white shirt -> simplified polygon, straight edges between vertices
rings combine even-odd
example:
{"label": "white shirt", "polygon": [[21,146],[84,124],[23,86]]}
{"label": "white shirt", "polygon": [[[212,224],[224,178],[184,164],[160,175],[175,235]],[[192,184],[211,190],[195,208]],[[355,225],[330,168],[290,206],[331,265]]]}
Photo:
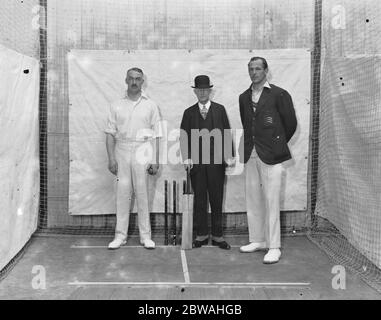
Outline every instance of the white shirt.
{"label": "white shirt", "polygon": [[263,86],[259,91],[255,91],[252,85],[252,100],[254,103],[258,103],[258,102],[263,91],[263,89],[264,87],[272,89],[271,88],[271,87],[268,81],[266,81]]}
{"label": "white shirt", "polygon": [[[210,99],[205,105],[205,106],[207,110],[208,112],[211,104]],[[199,102],[198,101],[198,105],[200,109],[200,111],[203,109],[204,105]]]}
{"label": "white shirt", "polygon": [[110,105],[109,115],[107,121],[107,125],[104,132],[111,134],[119,141],[144,141],[159,137],[162,137],[162,133],[161,118],[158,106],[154,101],[148,98],[146,94],[142,92],[141,97],[136,101],[131,100],[128,96],[115,102]]}

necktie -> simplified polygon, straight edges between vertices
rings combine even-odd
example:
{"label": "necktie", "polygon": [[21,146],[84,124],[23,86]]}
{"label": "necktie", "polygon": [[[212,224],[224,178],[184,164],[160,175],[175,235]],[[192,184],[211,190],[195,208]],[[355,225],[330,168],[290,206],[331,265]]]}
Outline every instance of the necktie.
{"label": "necktie", "polygon": [[205,105],[204,105],[201,111],[201,114],[204,120],[205,120],[207,115],[208,111]]}

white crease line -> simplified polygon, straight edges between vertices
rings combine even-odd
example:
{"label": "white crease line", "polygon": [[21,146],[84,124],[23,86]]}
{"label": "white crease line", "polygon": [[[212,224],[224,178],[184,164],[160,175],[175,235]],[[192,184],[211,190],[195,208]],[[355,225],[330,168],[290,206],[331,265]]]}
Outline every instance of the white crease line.
{"label": "white crease line", "polygon": [[153,287],[162,286],[184,286],[207,287],[219,287],[223,286],[230,287],[242,288],[253,287],[284,287],[282,288],[291,287],[304,287],[312,284],[309,282],[273,282],[275,283],[268,282],[262,283],[258,282],[250,283],[235,283],[223,282],[219,283],[207,282],[195,282],[191,283],[183,282],[84,282],[77,281],[73,282],[69,282],[68,285],[83,286],[88,286],[95,285],[99,286],[106,285],[115,285],[138,286],[155,286]]}
{"label": "white crease line", "polygon": [[[101,248],[106,249],[109,247],[107,246],[96,246],[78,245],[71,245],[70,248],[75,249],[84,249]],[[121,246],[120,249],[137,248],[143,248],[143,245],[135,245],[137,246],[131,245],[123,245],[125,246]],[[159,245],[154,246],[157,248],[182,248],[179,246],[173,246]],[[218,248],[215,246],[203,246],[201,247],[210,248]],[[238,248],[241,246],[230,246],[233,248]]]}
{"label": "white crease line", "polygon": [[184,250],[181,250],[181,257],[183,270],[185,281],[186,284],[190,283],[190,278],[187,263],[186,255]]}
{"label": "white crease line", "polygon": [[[77,249],[86,249],[99,248],[108,249],[108,246],[91,246],[71,245],[70,248]],[[133,248],[143,248],[143,246],[141,245],[137,246],[121,246],[120,249]],[[158,247],[160,246],[155,246]]]}

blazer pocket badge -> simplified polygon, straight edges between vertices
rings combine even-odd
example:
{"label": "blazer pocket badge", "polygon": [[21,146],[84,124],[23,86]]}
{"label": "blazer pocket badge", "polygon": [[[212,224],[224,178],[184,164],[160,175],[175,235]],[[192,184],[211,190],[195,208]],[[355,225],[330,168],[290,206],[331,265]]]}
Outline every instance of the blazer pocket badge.
{"label": "blazer pocket badge", "polygon": [[273,122],[273,117],[271,116],[265,116],[264,119],[264,125],[273,125],[274,121]]}

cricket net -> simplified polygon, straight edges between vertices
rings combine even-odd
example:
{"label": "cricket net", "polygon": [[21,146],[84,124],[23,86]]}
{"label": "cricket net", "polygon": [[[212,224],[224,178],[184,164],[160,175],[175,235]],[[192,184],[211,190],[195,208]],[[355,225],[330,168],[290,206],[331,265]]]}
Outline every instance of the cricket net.
{"label": "cricket net", "polygon": [[381,155],[381,95],[380,91],[381,77],[381,45],[379,39],[381,23],[378,17],[381,15],[381,3],[377,1],[342,1],[340,5],[324,0],[316,9],[322,13],[322,20],[317,22],[316,41],[321,43],[321,62],[315,80],[312,138],[312,171],[311,179],[312,183],[311,198],[312,220],[310,238],[317,244],[337,263],[351,270],[359,275],[377,290],[381,291]]}
{"label": "cricket net", "polygon": [[45,19],[43,1],[33,0],[18,1],[8,0],[1,0],[0,5],[0,115],[0,152],[1,156],[0,175],[0,221],[0,279],[12,268],[23,254],[28,246],[32,235],[35,231],[38,223],[39,195],[44,188],[40,183],[40,162],[45,163],[46,159],[40,156],[39,152],[43,150],[43,139],[39,136],[46,118],[46,111],[41,113],[40,97],[45,96],[45,82],[42,81],[40,64],[43,64],[40,44]]}

